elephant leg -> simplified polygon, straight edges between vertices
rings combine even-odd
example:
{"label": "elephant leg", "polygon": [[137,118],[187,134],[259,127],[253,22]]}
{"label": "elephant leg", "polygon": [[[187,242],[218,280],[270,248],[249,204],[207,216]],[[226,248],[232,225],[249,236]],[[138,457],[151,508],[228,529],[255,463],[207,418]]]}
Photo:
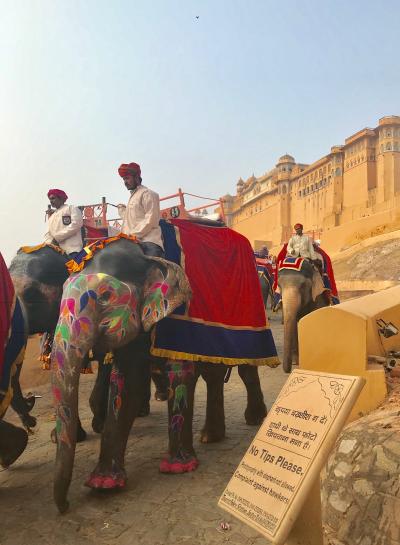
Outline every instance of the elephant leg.
{"label": "elephant leg", "polygon": [[283,303],[284,327],[284,344],[283,367],[285,372],[289,373],[291,372],[293,351],[295,346],[295,342],[297,342],[297,323],[299,311],[301,310],[302,299],[300,290],[298,286],[294,285],[295,286],[285,286],[282,299]]}
{"label": "elephant leg", "polygon": [[166,360],[161,358],[153,358],[151,362],[151,377],[156,387],[155,398],[158,401],[166,401],[168,398],[168,390],[169,384],[168,375],[166,369]]}
{"label": "elephant leg", "polygon": [[139,411],[137,415],[139,417],[147,417],[150,413],[151,386],[150,360],[144,371],[144,386],[142,394],[142,402]]}
{"label": "elephant leg", "polygon": [[92,424],[92,428],[95,433],[101,433],[103,429],[107,413],[108,399],[110,376],[112,368],[111,364],[104,363],[103,353],[99,358],[98,363],[98,372],[95,384],[90,397],[89,402],[93,415]]}
{"label": "elephant leg", "polygon": [[193,447],[193,434],[192,429],[194,394],[195,388],[199,374],[197,366],[190,362],[175,362],[169,361],[167,364],[167,371],[169,379],[169,390],[170,394],[168,402],[169,422],[169,451],[167,457],[162,460],[160,464],[160,471],[164,473],[181,473],[193,471],[197,468],[199,463]]}
{"label": "elephant leg", "polygon": [[17,460],[20,455],[24,452],[28,441],[28,435],[26,431],[0,419],[0,464],[3,468],[7,468]]}
{"label": "elephant leg", "polygon": [[[115,351],[113,364],[110,376],[107,414],[102,434],[100,456],[98,464],[85,483],[88,487],[96,489],[113,489],[125,487],[127,479],[124,464],[125,452],[129,434],[135,417],[137,416],[143,401],[143,392],[146,386],[146,377],[148,373],[148,358],[137,353],[136,340],[126,346]],[[135,355],[135,361],[132,360]]]}
{"label": "elephant leg", "polygon": [[245,385],[247,393],[247,406],[244,414],[247,425],[260,425],[267,414],[267,410],[261,388],[257,366],[245,365],[238,365],[238,371],[239,375]]}
{"label": "elephant leg", "polygon": [[12,383],[13,395],[11,401],[11,406],[18,415],[24,427],[28,428],[34,428],[36,425],[36,418],[30,415],[29,413],[32,409],[35,403],[35,398],[32,394],[27,398],[24,397],[21,390],[20,385],[19,379],[22,365],[17,365],[16,372],[12,379]]}
{"label": "elephant leg", "polygon": [[224,394],[224,378],[228,369],[225,365],[206,363],[202,363],[200,369],[200,374],[205,381],[207,386],[207,398],[206,419],[205,424],[201,432],[200,442],[204,443],[208,443],[221,441],[225,436]]}

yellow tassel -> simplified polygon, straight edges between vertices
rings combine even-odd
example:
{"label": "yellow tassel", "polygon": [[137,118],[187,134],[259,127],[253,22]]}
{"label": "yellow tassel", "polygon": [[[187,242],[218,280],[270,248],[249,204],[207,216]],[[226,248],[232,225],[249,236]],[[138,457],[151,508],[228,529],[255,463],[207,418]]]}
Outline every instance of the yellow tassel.
{"label": "yellow tassel", "polygon": [[103,363],[106,364],[113,364],[114,360],[114,356],[112,352],[109,352],[105,355]]}

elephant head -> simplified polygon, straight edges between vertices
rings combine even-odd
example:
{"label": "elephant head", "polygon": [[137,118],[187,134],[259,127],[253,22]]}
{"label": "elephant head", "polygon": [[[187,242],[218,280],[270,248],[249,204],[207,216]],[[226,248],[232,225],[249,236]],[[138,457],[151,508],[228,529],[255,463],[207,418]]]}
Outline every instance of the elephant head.
{"label": "elephant head", "polygon": [[62,292],[62,287],[68,276],[65,265],[68,257],[54,250],[50,247],[44,247],[34,252],[28,254],[20,249],[12,261],[9,269],[16,293],[26,313],[29,335],[46,331],[53,331],[57,323]]}
{"label": "elephant head", "polygon": [[297,324],[299,319],[314,310],[323,306],[327,306],[328,302],[324,296],[325,289],[320,274],[308,260],[304,260],[300,270],[286,269],[279,270],[278,277],[278,283],[281,291],[282,299],[282,307],[284,322],[284,346],[283,367],[286,372],[291,372],[293,353],[297,358],[298,352],[298,331]]}
{"label": "elephant head", "polygon": [[176,265],[159,258],[150,258],[142,256],[138,256],[141,265],[126,272],[126,268],[120,269],[119,277],[97,270],[102,267],[102,260],[94,261],[84,271],[73,276],[65,283],[62,298],[59,318],[55,332],[52,355],[52,376],[53,392],[57,415],[56,427],[57,443],[57,455],[54,488],[54,497],[60,512],[65,511],[68,505],[66,499],[72,473],[75,448],[78,406],[78,384],[82,359],[89,349],[95,345],[103,350],[118,349],[134,340],[141,332],[150,330],[153,325],[172,312],[190,298],[190,287],[182,269]]}

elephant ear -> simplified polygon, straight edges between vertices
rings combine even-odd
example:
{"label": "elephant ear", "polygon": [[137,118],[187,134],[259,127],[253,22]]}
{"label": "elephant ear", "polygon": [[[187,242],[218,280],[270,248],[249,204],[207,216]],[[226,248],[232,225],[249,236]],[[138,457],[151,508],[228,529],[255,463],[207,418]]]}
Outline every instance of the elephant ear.
{"label": "elephant ear", "polygon": [[144,331],[149,331],[154,324],[170,314],[183,303],[188,302],[191,296],[191,289],[187,278],[182,268],[174,263],[161,258],[151,257],[146,258],[153,262],[149,268],[143,287],[143,300],[141,312],[142,323]]}

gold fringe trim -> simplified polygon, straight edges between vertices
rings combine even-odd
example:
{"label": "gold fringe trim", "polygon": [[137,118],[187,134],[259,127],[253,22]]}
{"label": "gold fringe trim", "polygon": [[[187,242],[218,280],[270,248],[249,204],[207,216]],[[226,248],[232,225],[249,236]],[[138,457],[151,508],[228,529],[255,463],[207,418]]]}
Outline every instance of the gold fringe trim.
{"label": "gold fringe trim", "polygon": [[114,362],[114,356],[113,352],[107,352],[104,358],[103,363],[106,364],[113,364]]}
{"label": "gold fringe trim", "polygon": [[221,363],[227,365],[234,366],[243,364],[247,364],[255,366],[264,366],[266,365],[272,368],[278,367],[281,363],[277,356],[266,358],[251,359],[247,358],[228,358],[217,356],[207,356],[174,351],[166,349],[162,349],[151,347],[150,351],[152,355],[175,360],[183,360],[197,362]]}
{"label": "gold fringe trim", "polygon": [[36,252],[43,248],[48,247],[52,248],[55,251],[63,255],[66,255],[66,252],[60,247],[56,245],[49,243],[43,243],[38,245],[32,246],[24,246],[19,249],[23,252],[27,254]]}
{"label": "gold fringe trim", "polygon": [[103,249],[104,247],[113,242],[122,239],[126,239],[136,243],[140,243],[135,235],[127,235],[123,233],[119,233],[118,235],[104,239],[100,239],[83,248],[86,253],[86,256],[84,256],[79,264],[73,259],[66,262],[66,266],[67,270],[70,275],[74,273],[82,271],[84,269],[86,261],[92,260],[94,254],[99,250]]}

